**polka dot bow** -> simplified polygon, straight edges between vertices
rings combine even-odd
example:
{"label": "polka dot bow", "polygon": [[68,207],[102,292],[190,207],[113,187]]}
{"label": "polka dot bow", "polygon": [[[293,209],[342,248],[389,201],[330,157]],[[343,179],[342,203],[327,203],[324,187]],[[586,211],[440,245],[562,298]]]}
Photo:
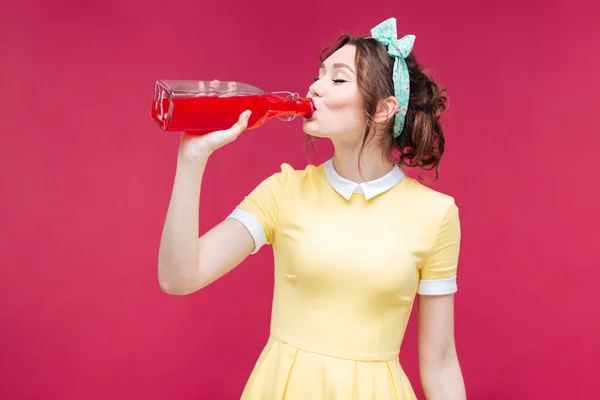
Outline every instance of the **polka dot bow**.
{"label": "polka dot bow", "polygon": [[410,82],[408,70],[405,59],[411,53],[415,39],[415,35],[407,35],[400,39],[397,39],[396,22],[396,18],[391,18],[374,27],[371,31],[371,35],[383,44],[387,46],[388,52],[394,59],[393,76],[394,92],[399,104],[396,113],[394,123],[394,138],[398,137],[402,131],[407,111],[410,91]]}

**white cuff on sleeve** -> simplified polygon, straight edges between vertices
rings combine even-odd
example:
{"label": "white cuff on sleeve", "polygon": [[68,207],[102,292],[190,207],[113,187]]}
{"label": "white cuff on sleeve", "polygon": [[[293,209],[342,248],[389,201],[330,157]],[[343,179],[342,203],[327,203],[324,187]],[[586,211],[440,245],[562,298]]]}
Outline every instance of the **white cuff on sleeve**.
{"label": "white cuff on sleeve", "polygon": [[261,224],[255,216],[249,212],[245,210],[239,209],[235,209],[227,218],[235,219],[239,221],[244,225],[251,235],[254,241],[255,247],[251,254],[255,254],[262,246],[266,244],[266,238],[264,230]]}
{"label": "white cuff on sleeve", "polygon": [[457,285],[456,276],[448,279],[430,280],[420,280],[420,281],[417,293],[421,295],[443,295],[452,294],[457,292]]}

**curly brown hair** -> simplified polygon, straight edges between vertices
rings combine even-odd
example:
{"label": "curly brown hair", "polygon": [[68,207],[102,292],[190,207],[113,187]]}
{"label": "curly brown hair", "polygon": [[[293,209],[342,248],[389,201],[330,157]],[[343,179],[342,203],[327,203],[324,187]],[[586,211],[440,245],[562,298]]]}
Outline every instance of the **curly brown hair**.
{"label": "curly brown hair", "polygon": [[[424,72],[424,68],[411,53],[405,60],[408,68],[410,79],[410,92],[408,108],[402,133],[397,138],[393,138],[393,117],[386,128],[387,134],[382,145],[391,159],[393,149],[400,154],[398,161],[399,166],[417,167],[425,170],[435,170],[435,181],[439,176],[439,163],[444,152],[445,140],[440,118],[447,106],[447,92]],[[392,75],[394,60],[388,53],[385,45],[373,38],[360,38],[345,33],[324,49],[320,54],[320,60],[323,61],[336,51],[345,45],[352,45],[356,47],[357,84],[364,98],[367,123],[362,146],[364,148],[374,127],[373,118],[380,100],[394,95]]]}

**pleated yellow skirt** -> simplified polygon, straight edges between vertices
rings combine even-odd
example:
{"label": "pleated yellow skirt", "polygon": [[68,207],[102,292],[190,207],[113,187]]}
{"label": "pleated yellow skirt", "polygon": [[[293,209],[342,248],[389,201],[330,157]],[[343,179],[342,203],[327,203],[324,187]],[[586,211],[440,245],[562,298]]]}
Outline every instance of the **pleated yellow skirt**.
{"label": "pleated yellow skirt", "polygon": [[417,400],[409,380],[400,366],[398,359],[383,361],[359,361],[335,357],[302,350],[270,337],[251,374],[242,395],[241,400],[387,400]]}

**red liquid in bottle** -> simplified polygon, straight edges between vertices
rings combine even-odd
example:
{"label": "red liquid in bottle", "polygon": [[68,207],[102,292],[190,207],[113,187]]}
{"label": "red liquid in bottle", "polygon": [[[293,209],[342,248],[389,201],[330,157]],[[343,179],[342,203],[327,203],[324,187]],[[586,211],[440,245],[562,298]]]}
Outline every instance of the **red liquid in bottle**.
{"label": "red liquid in bottle", "polygon": [[282,116],[295,115],[309,118],[315,109],[311,99],[297,98],[286,98],[270,93],[245,94],[227,93],[174,93],[163,90],[156,93],[152,106],[152,118],[164,131],[184,131],[196,134],[203,134],[219,130],[228,129],[236,123],[241,113],[247,110],[252,110],[247,129],[254,129],[271,119]]}

